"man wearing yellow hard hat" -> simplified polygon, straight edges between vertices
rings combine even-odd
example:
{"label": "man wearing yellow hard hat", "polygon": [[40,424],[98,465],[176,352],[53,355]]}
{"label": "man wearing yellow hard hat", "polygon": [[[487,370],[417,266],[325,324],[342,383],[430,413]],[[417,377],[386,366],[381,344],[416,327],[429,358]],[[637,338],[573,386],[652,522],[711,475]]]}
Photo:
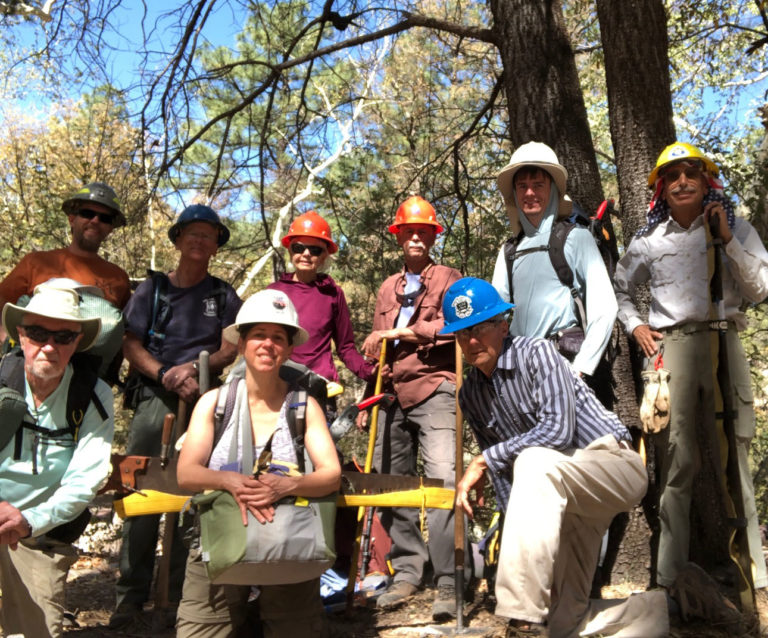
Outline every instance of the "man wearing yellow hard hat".
{"label": "man wearing yellow hard hat", "polygon": [[[660,540],[658,559],[658,583],[671,588],[689,558],[690,506],[694,478],[701,462],[696,432],[715,431],[716,406],[712,356],[717,328],[721,328],[729,362],[739,463],[755,589],[768,586],[755,505],[754,490],[748,466],[748,450],[755,426],[749,367],[737,333],[746,327],[745,302],[758,303],[768,295],[768,255],[757,232],[745,219],[735,216],[732,203],[724,196],[717,165],[697,148],[678,141],[663,150],[647,182],[654,192],[645,225],[636,235],[616,268],[615,282],[621,322],[651,362],[659,362],[659,353],[663,354],[663,367],[669,371],[669,426],[651,436],[661,463]],[[719,313],[711,293],[712,247],[710,219],[723,244],[722,289],[724,298]],[[650,286],[651,304],[647,318],[639,312],[635,299],[636,286],[647,282]]]}

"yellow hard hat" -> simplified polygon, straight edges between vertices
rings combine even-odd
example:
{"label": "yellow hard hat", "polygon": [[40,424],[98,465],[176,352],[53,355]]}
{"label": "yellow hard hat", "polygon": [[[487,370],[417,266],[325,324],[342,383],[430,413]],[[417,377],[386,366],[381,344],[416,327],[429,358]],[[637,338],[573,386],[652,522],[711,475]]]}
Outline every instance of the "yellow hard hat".
{"label": "yellow hard hat", "polygon": [[665,166],[672,163],[689,158],[700,160],[704,163],[707,171],[714,177],[719,176],[719,168],[705,155],[698,149],[692,145],[681,142],[675,142],[664,149],[657,159],[656,165],[650,174],[648,180],[649,187],[653,188],[660,170]]}

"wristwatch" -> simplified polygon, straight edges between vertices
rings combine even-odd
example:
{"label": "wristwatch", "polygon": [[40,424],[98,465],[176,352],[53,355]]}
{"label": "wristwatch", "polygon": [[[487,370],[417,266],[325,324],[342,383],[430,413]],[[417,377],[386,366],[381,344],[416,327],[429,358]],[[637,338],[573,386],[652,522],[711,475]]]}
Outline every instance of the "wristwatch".
{"label": "wristwatch", "polygon": [[162,384],[162,380],[164,376],[169,369],[169,366],[165,365],[163,365],[158,371],[156,380],[158,384]]}

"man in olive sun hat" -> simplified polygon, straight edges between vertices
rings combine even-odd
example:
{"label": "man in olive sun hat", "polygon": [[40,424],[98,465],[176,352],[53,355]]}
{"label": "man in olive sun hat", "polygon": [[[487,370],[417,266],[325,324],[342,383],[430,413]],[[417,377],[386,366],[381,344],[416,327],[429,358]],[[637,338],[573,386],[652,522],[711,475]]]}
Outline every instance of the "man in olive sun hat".
{"label": "man in olive sun hat", "polygon": [[38,637],[61,636],[64,605],[64,587],[69,567],[77,559],[73,543],[91,519],[86,506],[108,474],[114,423],[112,392],[89,365],[70,362],[74,353],[88,350],[100,334],[101,319],[81,317],[78,294],[73,290],[39,285],[26,308],[8,303],[2,313],[3,328],[21,346],[0,361],[0,585],[3,597],[0,619],[4,633]]}

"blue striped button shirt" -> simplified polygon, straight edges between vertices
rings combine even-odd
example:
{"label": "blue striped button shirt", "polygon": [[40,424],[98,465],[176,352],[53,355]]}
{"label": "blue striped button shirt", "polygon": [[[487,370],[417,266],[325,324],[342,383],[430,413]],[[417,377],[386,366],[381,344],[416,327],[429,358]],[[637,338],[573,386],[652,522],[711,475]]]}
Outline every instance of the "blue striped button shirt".
{"label": "blue striped button shirt", "polygon": [[498,502],[505,510],[510,494],[513,464],[517,455],[528,447],[545,447],[558,450],[584,447],[606,434],[613,434],[617,440],[631,440],[628,431],[615,414],[605,409],[592,392],[557,352],[554,345],[548,340],[507,336],[504,340],[496,368],[488,379],[477,367],[470,370],[460,391],[460,405],[478,441],[491,474]]}

